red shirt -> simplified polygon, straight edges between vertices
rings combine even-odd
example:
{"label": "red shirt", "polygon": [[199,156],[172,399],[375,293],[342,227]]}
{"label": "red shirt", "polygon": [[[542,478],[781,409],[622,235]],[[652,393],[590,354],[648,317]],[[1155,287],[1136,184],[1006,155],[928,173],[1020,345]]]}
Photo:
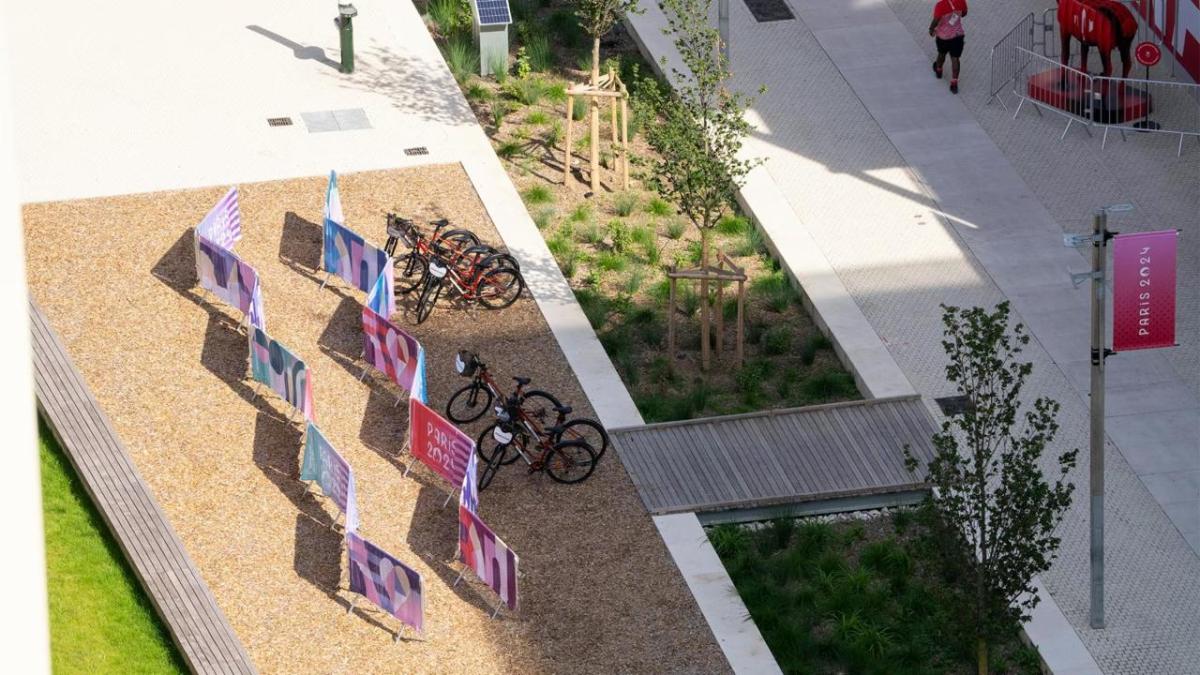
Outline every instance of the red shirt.
{"label": "red shirt", "polygon": [[937,22],[934,35],[941,39],[952,39],[964,34],[962,23],[962,15],[968,11],[966,0],[938,0],[934,8],[933,17]]}

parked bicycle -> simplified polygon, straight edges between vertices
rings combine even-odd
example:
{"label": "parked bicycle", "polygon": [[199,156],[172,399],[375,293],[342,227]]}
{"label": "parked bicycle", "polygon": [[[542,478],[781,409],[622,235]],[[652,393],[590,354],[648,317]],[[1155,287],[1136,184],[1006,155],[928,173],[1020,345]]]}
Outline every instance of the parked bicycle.
{"label": "parked bicycle", "polygon": [[463,304],[476,302],[490,309],[502,309],[514,304],[526,285],[513,257],[505,253],[499,253],[487,246],[474,246],[449,255],[431,248],[421,294],[416,305],[416,317],[418,325],[427,319],[444,289],[449,289],[449,297]]}
{"label": "parked bicycle", "polygon": [[[411,219],[401,218],[389,212],[386,217],[388,238],[383,249],[392,258],[395,271],[395,291],[397,295],[406,294],[421,287],[427,273],[429,256],[436,251],[446,257],[453,257],[456,253],[481,244],[477,236],[469,230],[458,228],[441,231],[449,226],[449,220],[443,219],[429,222],[433,227],[432,236],[425,236]],[[395,256],[398,241],[403,241],[410,251],[400,256]]]}
{"label": "parked bicycle", "polygon": [[529,473],[544,471],[556,482],[571,484],[582,482],[593,474],[597,461],[595,450],[583,440],[554,440],[562,430],[558,428],[542,429],[523,413],[518,396],[509,396],[503,405],[496,407],[497,422],[485,429],[477,441],[477,453],[486,463],[480,475],[478,487],[481,492],[491,483],[500,467],[521,459],[527,464]]}
{"label": "parked bicycle", "polygon": [[[609,447],[609,436],[598,421],[588,418],[566,418],[572,411],[572,407],[563,405],[557,398],[548,392],[540,390],[524,391],[524,387],[530,383],[529,378],[515,377],[516,387],[510,396],[516,396],[524,415],[542,430],[559,429],[559,433],[550,437],[552,442],[563,440],[577,440],[587,442],[594,450],[598,461]],[[455,357],[455,370],[464,377],[471,377],[473,381],[452,394],[446,406],[447,418],[456,423],[465,424],[476,421],[490,409],[494,400],[505,398],[490,373],[486,364],[474,353],[461,350]],[[514,453],[510,461],[515,461],[517,457]]]}

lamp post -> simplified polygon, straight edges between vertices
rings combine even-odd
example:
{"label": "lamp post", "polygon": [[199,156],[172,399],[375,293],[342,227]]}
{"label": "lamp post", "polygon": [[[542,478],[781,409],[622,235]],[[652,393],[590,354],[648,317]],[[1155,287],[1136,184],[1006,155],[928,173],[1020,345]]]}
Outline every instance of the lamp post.
{"label": "lamp post", "polygon": [[340,55],[340,72],[345,73],[352,73],[354,69],[353,36],[352,19],[358,12],[352,3],[339,3],[338,8],[339,13]]}

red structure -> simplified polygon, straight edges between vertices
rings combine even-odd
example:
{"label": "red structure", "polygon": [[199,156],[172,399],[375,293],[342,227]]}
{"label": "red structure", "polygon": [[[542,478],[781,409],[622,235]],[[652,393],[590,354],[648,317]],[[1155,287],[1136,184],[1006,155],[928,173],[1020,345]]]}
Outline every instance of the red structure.
{"label": "red structure", "polygon": [[1081,42],[1081,59],[1080,70],[1086,73],[1089,48],[1094,45],[1099,49],[1103,68],[1103,76],[1112,76],[1111,52],[1115,47],[1120,51],[1122,66],[1122,77],[1128,77],[1132,64],[1130,49],[1137,32],[1137,20],[1124,5],[1114,0],[1058,0],[1057,18],[1060,32],[1062,63],[1068,65],[1070,54],[1070,39],[1075,38]]}

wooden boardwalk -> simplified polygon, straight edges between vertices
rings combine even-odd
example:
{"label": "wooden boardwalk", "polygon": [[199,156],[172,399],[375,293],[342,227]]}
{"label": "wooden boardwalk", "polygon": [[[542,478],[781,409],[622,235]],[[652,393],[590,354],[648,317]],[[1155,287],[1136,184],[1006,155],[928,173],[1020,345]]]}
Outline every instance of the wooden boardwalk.
{"label": "wooden boardwalk", "polygon": [[37,405],[124,553],[191,670],[197,673],[255,673],[255,668],[150,491],[138,473],[116,433],[39,308],[31,300],[30,309]]}
{"label": "wooden boardwalk", "polygon": [[654,515],[690,511],[703,512],[760,508],[814,501],[889,495],[925,490],[927,486],[906,470],[901,449],[907,444],[924,463],[934,455],[930,438],[936,429],[919,395],[656,424],[610,431],[623,462],[649,511]]}

